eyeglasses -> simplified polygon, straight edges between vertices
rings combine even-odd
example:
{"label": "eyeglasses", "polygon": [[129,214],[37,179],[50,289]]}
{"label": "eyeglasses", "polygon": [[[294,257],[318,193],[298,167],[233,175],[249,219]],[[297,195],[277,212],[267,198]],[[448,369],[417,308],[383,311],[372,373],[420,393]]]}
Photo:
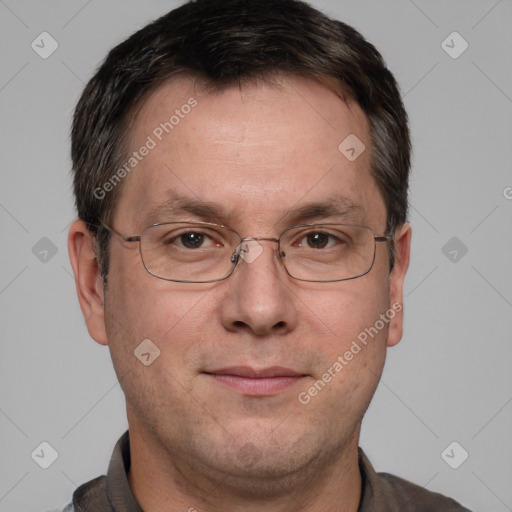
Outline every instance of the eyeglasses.
{"label": "eyeglasses", "polygon": [[305,224],[288,227],[278,238],[243,238],[234,230],[226,226],[201,222],[169,222],[150,225],[137,236],[125,236],[109,226],[102,224],[106,229],[119,236],[126,242],[138,242],[141,258],[145,269],[153,276],[165,280],[184,283],[208,283],[221,281],[229,277],[242,259],[251,264],[263,251],[258,241],[269,241],[277,243],[277,255],[289,276],[297,280],[313,282],[332,282],[354,279],[365,275],[373,268],[377,242],[388,242],[392,240],[392,235],[376,236],[370,228],[357,225],[335,224]]}

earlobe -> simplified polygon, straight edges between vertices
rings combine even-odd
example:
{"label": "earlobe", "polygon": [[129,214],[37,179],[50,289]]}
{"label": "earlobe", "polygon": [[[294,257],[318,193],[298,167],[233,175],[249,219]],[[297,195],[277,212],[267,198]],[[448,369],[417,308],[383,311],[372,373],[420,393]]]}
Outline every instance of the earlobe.
{"label": "earlobe", "polygon": [[89,333],[94,340],[103,345],[108,344],[105,326],[103,285],[94,247],[94,238],[83,221],[77,219],[71,226],[68,238],[68,250],[74,274],[77,293],[80,305]]}
{"label": "earlobe", "polygon": [[390,325],[388,335],[388,347],[394,346],[401,340],[403,331],[403,289],[406,273],[409,265],[412,230],[411,226],[406,222],[399,230],[395,238],[395,262],[390,275],[390,306],[395,312],[394,318],[390,321]]}

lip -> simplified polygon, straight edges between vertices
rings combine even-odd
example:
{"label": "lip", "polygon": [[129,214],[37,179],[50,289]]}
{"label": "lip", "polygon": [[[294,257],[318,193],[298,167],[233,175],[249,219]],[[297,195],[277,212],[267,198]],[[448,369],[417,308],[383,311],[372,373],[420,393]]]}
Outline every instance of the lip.
{"label": "lip", "polygon": [[204,373],[220,384],[224,385],[236,390],[245,395],[250,396],[272,396],[296,384],[307,376],[291,369],[277,366],[258,369],[246,366],[236,366],[209,371]]}

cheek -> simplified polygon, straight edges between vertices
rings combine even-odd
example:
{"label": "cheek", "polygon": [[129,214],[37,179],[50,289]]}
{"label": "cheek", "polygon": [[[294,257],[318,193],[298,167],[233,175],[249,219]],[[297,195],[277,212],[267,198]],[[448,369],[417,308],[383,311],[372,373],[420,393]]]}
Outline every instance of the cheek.
{"label": "cheek", "polygon": [[322,363],[317,368],[317,373],[299,393],[297,398],[299,413],[312,420],[317,429],[323,429],[327,438],[338,438],[355,434],[377,388],[384,364],[386,353],[386,333],[385,329],[362,342],[358,338],[358,334],[366,332],[353,323],[343,336],[338,336],[335,342],[328,347],[323,346]]}
{"label": "cheek", "polygon": [[204,319],[212,315],[212,311],[206,311],[208,302],[208,291],[202,290],[186,291],[172,288],[173,283],[160,282],[149,275],[152,281],[146,286],[143,281],[136,282],[132,279],[126,279],[121,283],[112,283],[113,292],[109,294],[107,302],[109,311],[106,316],[107,330],[112,361],[128,403],[138,416],[155,422],[168,418],[169,411],[181,411],[185,418],[189,414],[199,414],[196,401],[189,399],[194,389],[196,372],[198,364],[197,354],[204,350],[208,342],[208,332]]}
{"label": "cheek", "polygon": [[[303,310],[303,322],[310,324],[309,328],[316,331],[320,336],[324,335],[326,343],[321,346],[342,349],[366,329],[374,325],[381,315],[389,309],[389,288],[386,281],[378,277],[377,272],[373,272],[355,280],[329,284],[323,288],[303,290],[299,296],[300,300],[305,306]],[[387,329],[379,328],[381,332],[387,333]]]}
{"label": "cheek", "polygon": [[205,325],[205,318],[211,319],[212,325],[215,313],[208,296],[212,291],[205,285],[187,285],[160,280],[150,275],[142,268],[130,268],[122,277],[114,272],[109,277],[109,286],[106,298],[106,324],[110,350],[114,364],[122,373],[134,368],[139,369],[140,361],[136,359],[134,352],[144,340],[151,340],[159,360],[172,374],[184,375],[186,370],[194,366],[194,356],[190,353],[207,342],[209,334],[209,325]]}
{"label": "cheek", "polygon": [[308,312],[303,319],[310,332],[316,332],[318,336],[309,336],[310,350],[318,355],[316,370],[309,388],[305,389],[300,403],[309,403],[320,411],[325,410],[337,417],[360,417],[366,409],[375,390],[385,361],[388,330],[393,314],[389,314],[389,299],[387,287],[381,281],[377,284],[376,277],[368,275],[357,280],[340,283],[332,290],[320,290],[316,293],[308,292]]}

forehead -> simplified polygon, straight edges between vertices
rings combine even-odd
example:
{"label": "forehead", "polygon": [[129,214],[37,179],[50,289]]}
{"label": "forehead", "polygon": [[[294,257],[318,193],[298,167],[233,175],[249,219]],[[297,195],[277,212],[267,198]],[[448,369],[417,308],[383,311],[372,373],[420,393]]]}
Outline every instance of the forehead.
{"label": "forehead", "polygon": [[[128,159],[136,151],[137,162],[123,182],[115,217],[122,216],[126,227],[144,227],[143,223],[164,221],[175,205],[189,202],[214,204],[233,223],[256,223],[268,227],[290,217],[286,213],[301,206],[314,210],[315,203],[342,202],[351,207],[353,216],[358,212],[360,221],[385,222],[385,207],[370,172],[370,137],[367,119],[357,104],[351,101],[345,102],[327,87],[306,79],[288,78],[275,85],[259,83],[230,87],[220,92],[211,93],[200,87],[194,79],[182,77],[164,84],[151,94],[134,116],[128,134]],[[352,147],[358,152],[366,148],[354,161]]]}

